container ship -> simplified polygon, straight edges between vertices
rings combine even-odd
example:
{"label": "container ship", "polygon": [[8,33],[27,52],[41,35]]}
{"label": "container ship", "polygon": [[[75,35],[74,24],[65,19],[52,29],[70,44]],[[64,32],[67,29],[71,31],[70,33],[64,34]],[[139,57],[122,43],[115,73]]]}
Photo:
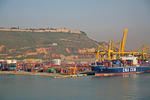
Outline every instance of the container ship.
{"label": "container ship", "polygon": [[[119,63],[118,62],[114,63],[113,61],[109,62],[111,61],[107,62],[109,61],[106,62],[110,64],[110,66],[107,66],[102,63],[96,63],[92,65],[91,66],[91,67],[94,72],[95,76],[108,76],[117,75],[132,74],[141,73],[150,72],[150,64],[148,63],[147,63],[140,65],[139,64],[135,65],[128,65],[124,66],[123,63],[124,62],[122,62],[119,60],[118,59]],[[131,59],[130,61],[132,61]],[[117,63],[119,64],[116,64]]]}
{"label": "container ship", "polygon": [[[125,28],[122,41],[118,43],[114,43],[113,41],[109,41],[109,43],[105,43],[97,47],[99,48],[93,53],[96,53],[97,55],[97,60],[96,62],[91,64],[90,66],[96,77],[97,76],[108,76],[117,75],[132,74],[141,73],[150,72],[150,64],[148,60],[146,60],[149,56],[150,54],[148,52],[144,52],[142,49],[140,53],[140,50],[136,51],[126,50],[125,46],[127,34],[128,29],[126,28]],[[148,49],[150,49],[150,46],[149,48],[145,48]],[[149,50],[147,50],[144,51],[148,51]],[[117,46],[118,44],[118,48]]]}

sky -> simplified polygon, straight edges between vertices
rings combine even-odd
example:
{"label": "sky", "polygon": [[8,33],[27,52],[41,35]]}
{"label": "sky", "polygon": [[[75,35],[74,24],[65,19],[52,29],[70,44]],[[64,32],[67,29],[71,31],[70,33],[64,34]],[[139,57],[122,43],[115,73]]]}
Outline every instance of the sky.
{"label": "sky", "polygon": [[150,0],[0,0],[0,27],[5,27],[7,28],[20,26],[18,27],[23,28],[49,28],[47,27],[56,28],[68,28],[74,30],[80,30],[86,32],[89,37],[97,41],[107,41],[112,40],[116,42],[117,42],[121,41],[124,29],[124,28],[128,28],[128,33],[126,47],[133,49],[137,48],[142,45],[145,44],[150,46]]}

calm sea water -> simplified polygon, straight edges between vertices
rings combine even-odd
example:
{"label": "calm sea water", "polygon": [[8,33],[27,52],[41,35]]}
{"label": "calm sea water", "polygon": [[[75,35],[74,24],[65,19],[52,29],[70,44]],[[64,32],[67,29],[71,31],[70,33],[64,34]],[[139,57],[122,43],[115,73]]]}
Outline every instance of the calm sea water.
{"label": "calm sea water", "polygon": [[147,73],[143,74],[130,75],[122,76],[104,77],[100,77],[96,78],[93,76],[84,77],[80,77],[76,79],[69,79],[71,78],[63,79],[54,79],[50,77],[36,76],[25,76],[19,75],[21,76],[11,75],[0,75],[0,100],[150,100],[150,73]]}

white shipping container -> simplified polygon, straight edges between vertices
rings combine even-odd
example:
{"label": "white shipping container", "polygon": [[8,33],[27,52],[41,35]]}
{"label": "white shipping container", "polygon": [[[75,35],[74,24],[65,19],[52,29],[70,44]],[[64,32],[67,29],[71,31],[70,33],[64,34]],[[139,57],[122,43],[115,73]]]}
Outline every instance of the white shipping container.
{"label": "white shipping container", "polygon": [[53,59],[52,62],[54,65],[61,65],[61,59]]}

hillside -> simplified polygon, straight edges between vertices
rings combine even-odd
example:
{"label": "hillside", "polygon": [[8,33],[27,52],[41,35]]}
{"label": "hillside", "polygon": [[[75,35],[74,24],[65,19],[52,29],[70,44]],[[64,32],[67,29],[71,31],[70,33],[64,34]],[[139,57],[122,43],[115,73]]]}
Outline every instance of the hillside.
{"label": "hillside", "polygon": [[86,33],[82,32],[81,34],[68,33],[58,32],[28,32],[10,31],[0,31],[0,58],[5,58],[5,57],[9,58],[13,58],[22,59],[23,57],[30,58],[44,58],[52,56],[67,55],[77,55],[81,53],[79,51],[83,50],[86,48],[91,49],[89,48],[94,48],[97,46],[97,42],[94,41],[87,36]]}

